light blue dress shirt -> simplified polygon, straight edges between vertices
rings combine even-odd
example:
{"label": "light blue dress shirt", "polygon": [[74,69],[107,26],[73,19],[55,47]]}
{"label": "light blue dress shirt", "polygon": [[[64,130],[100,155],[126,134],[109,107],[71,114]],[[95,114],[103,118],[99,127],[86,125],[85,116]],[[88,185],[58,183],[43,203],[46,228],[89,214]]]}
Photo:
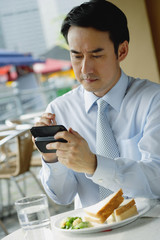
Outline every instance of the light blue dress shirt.
{"label": "light blue dress shirt", "polygon": [[[57,204],[70,204],[75,197],[75,208],[88,206],[99,201],[99,189],[98,184],[115,191],[122,187],[125,196],[134,197],[160,198],[160,85],[147,80],[137,79],[128,76],[122,71],[120,79],[117,84],[102,98],[109,103],[109,109],[107,115],[117,143],[119,149],[120,157],[113,159],[103,157],[97,155],[97,169],[93,175],[89,175],[75,172],[58,162],[48,164],[42,161],[41,178],[42,182],[47,193]],[[62,124],[67,128],[71,127],[76,131],[87,141],[92,152],[96,154],[96,131],[97,109],[96,101],[98,97],[79,86],[79,87],[62,96],[57,98],[48,105],[46,112],[55,113],[57,124]]]}

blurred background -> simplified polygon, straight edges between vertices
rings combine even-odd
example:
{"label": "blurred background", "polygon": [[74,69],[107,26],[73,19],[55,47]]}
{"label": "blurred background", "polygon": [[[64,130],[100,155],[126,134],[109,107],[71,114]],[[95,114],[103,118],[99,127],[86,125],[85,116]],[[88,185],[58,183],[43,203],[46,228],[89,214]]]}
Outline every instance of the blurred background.
{"label": "blurred background", "polygon": [[3,124],[7,118],[15,118],[25,113],[27,113],[44,110],[49,102],[56,97],[71,89],[76,83],[69,58],[69,55],[66,44],[60,33],[60,27],[65,14],[74,6],[83,2],[82,0],[70,0],[66,1],[48,0],[1,0],[0,3],[0,123]]}
{"label": "blurred background", "polygon": [[[10,170],[8,162],[11,159],[22,159],[24,155],[16,147],[20,148],[22,131],[25,131],[30,128],[45,110],[48,103],[57,97],[62,95],[78,85],[73,72],[66,43],[60,33],[61,24],[67,12],[77,5],[85,1],[82,0],[0,0],[0,140],[7,136],[10,140],[6,139],[4,148],[4,141],[0,147],[0,223],[3,223],[9,233],[20,227],[14,209],[14,202],[23,195],[11,180],[19,179],[19,175],[23,175],[21,189],[25,191],[24,195],[43,192],[38,176],[39,171],[41,166],[40,157],[34,146],[28,158],[29,164],[29,168],[19,172],[18,176],[10,172],[10,175],[4,175],[3,167],[7,165],[7,170]],[[160,79],[160,0],[109,0],[123,10],[128,19],[128,24],[130,32],[130,37],[129,54],[121,66],[124,71],[131,76],[150,79],[151,81],[159,83]],[[69,210],[73,208],[73,204],[66,206],[59,206],[50,202],[50,210],[52,215]],[[0,238],[6,234],[0,225]],[[32,171],[36,178],[37,184],[33,176],[29,176]],[[94,16],[96,17],[98,22],[98,16]]]}

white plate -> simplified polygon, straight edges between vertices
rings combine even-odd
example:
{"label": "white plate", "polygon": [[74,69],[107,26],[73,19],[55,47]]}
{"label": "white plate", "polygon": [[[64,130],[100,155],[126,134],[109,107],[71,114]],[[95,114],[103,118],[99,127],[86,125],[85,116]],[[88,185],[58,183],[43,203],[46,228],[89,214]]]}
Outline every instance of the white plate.
{"label": "white plate", "polygon": [[142,198],[137,198],[135,200],[138,212],[138,215],[132,217],[117,223],[118,222],[107,224],[109,223],[99,224],[95,223],[93,226],[93,227],[81,229],[61,229],[60,226],[62,220],[68,217],[82,217],[82,220],[86,214],[85,213],[83,210],[84,209],[79,209],[66,212],[62,214],[61,213],[59,217],[58,215],[54,221],[53,220],[52,226],[58,230],[62,232],[76,233],[89,233],[105,231],[114,229],[128,224],[134,221],[140,217],[147,212],[150,208],[150,204],[149,200]]}

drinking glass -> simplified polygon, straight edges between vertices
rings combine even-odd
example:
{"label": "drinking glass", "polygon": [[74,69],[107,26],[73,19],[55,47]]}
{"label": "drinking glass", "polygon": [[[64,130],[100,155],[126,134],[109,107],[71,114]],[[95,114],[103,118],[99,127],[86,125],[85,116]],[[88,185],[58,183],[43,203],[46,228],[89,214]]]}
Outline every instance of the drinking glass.
{"label": "drinking glass", "polygon": [[19,221],[24,233],[24,239],[27,240],[48,240],[53,239],[51,226],[50,215],[48,207],[48,203],[47,196],[44,194],[40,194],[38,195],[27,197],[25,197],[16,201],[15,204]]}

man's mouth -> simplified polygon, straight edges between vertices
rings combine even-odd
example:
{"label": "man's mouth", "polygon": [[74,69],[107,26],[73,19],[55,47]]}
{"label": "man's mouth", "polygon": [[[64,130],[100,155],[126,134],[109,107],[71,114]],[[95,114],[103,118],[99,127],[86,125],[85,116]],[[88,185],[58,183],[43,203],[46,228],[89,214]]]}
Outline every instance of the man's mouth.
{"label": "man's mouth", "polygon": [[84,82],[91,83],[97,81],[97,79],[88,78],[83,80],[86,81]]}
{"label": "man's mouth", "polygon": [[98,80],[99,79],[95,76],[82,76],[82,78],[81,79],[87,83],[92,83]]}

